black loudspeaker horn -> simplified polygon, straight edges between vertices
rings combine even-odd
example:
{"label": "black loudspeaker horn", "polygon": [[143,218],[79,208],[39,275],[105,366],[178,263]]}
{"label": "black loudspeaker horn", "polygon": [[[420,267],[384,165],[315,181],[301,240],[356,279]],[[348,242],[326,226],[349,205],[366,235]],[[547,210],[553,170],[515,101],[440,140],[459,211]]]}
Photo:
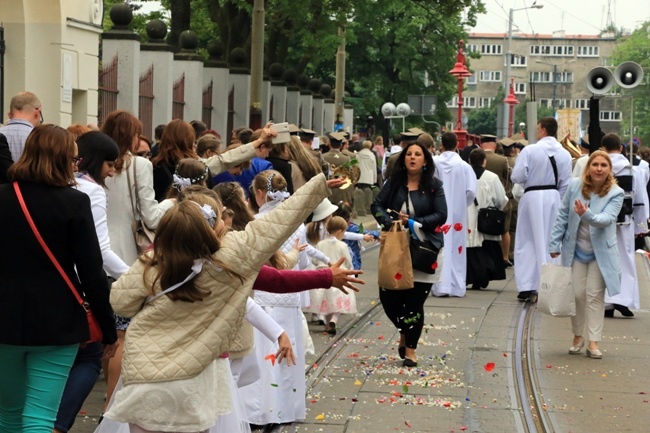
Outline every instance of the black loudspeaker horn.
{"label": "black loudspeaker horn", "polygon": [[642,82],[644,73],[640,65],[630,60],[619,65],[614,72],[614,77],[617,83],[621,88],[628,89],[636,87]]}
{"label": "black loudspeaker horn", "polygon": [[589,91],[596,95],[601,95],[607,93],[613,86],[615,82],[615,76],[610,70],[604,67],[593,67],[588,73],[586,80],[586,84]]}

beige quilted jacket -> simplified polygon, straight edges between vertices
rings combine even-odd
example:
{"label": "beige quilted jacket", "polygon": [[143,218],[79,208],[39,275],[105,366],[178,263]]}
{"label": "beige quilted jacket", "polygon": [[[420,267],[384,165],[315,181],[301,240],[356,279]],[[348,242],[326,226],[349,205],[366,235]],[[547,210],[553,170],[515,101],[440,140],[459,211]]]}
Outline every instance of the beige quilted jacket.
{"label": "beige quilted jacket", "polygon": [[[193,303],[171,300],[165,296],[158,297],[151,304],[144,304],[145,298],[151,294],[143,283],[144,265],[138,261],[112,287],[110,298],[114,310],[117,314],[127,317],[133,317],[126,335],[121,373],[124,384],[143,382],[157,382],[189,378],[197,375],[222,353],[228,350],[245,313],[246,299],[261,266],[285,241],[328,194],[325,177],[319,174],[275,210],[249,223],[244,231],[227,233],[215,257],[246,277],[243,283],[224,272],[220,272],[207,265],[196,278],[196,284],[211,289],[211,294],[202,301]],[[147,282],[153,279],[153,271],[144,276]],[[157,286],[156,293],[162,290]]]}

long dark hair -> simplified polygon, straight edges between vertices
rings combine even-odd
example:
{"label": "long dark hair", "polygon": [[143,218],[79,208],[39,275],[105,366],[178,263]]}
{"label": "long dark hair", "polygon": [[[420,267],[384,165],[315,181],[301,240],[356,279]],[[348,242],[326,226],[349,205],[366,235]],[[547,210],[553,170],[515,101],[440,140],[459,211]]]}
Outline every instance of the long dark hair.
{"label": "long dark hair", "polygon": [[415,142],[417,143],[408,144],[400,153],[390,178],[391,186],[391,190],[394,190],[407,184],[407,172],[405,164],[405,160],[408,149],[413,146],[419,147],[422,151],[424,155],[426,165],[421,177],[418,189],[423,192],[434,190],[434,162],[431,154],[422,144]]}
{"label": "long dark hair", "polygon": [[98,131],[91,131],[81,135],[77,138],[78,152],[78,156],[82,159],[78,167],[79,172],[86,172],[98,184],[105,186],[105,182],[101,177],[102,168],[105,161],[115,161],[119,155],[119,148],[115,141],[108,135]]}

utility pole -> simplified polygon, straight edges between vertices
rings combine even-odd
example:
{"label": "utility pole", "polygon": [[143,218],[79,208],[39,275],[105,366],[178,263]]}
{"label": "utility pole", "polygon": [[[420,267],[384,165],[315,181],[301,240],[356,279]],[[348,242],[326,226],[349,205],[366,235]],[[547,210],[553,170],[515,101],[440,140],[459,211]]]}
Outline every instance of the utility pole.
{"label": "utility pole", "polygon": [[335,95],[335,124],[344,124],[344,105],[343,100],[345,80],[345,64],[346,60],[345,41],[345,28],[342,24],[338,30],[338,34],[341,40],[340,44],[337,50],[336,61],[336,72]]}
{"label": "utility pole", "polygon": [[265,17],[264,0],[254,0],[254,6],[252,20],[251,59],[251,89],[250,112],[250,125],[251,129],[255,130],[262,127],[262,113],[261,109],[264,59],[264,27]]}
{"label": "utility pole", "polygon": [[557,110],[556,96],[557,80],[557,64],[553,64],[553,82],[552,103],[552,107],[554,110],[554,115]]}
{"label": "utility pole", "polygon": [[[514,13],[514,9],[510,7],[509,11],[508,28],[508,46],[506,56],[506,68],[504,86],[504,91],[507,95],[508,91],[508,86],[511,80],[512,44],[513,20]],[[502,131],[508,131],[508,127],[510,122],[508,110],[503,109],[503,118]]]}

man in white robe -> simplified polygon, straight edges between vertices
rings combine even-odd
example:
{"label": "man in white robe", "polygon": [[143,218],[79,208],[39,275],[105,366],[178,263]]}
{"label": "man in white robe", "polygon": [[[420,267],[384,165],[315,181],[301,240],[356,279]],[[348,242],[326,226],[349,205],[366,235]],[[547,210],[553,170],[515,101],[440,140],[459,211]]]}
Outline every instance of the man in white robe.
{"label": "man in white robe", "polygon": [[[514,254],[514,269],[519,301],[526,301],[539,290],[541,265],[550,261],[549,248],[550,233],[555,222],[563,194],[568,186],[572,172],[571,156],[556,139],[557,129],[557,121],[551,117],[544,117],[537,123],[537,144],[525,146],[517,158],[511,176],[512,183],[523,186],[524,193],[519,201]],[[552,166],[551,157],[554,158],[556,169]]]}
{"label": "man in white robe", "polygon": [[[647,198],[646,185],[642,182],[648,178],[637,175],[629,159],[622,154],[621,140],[617,134],[606,134],[602,140],[602,146],[609,155],[612,161],[612,172],[615,177],[633,175],[632,188],[632,204],[640,204],[639,211],[625,217],[625,221],[617,224],[617,245],[622,270],[621,285],[621,292],[614,296],[605,295],[606,310],[605,315],[613,318],[614,308],[627,317],[635,315],[628,309],[640,309],[638,282],[635,257],[636,218],[640,218],[644,228],[648,226],[644,223],[647,219],[646,212],[642,209]],[[622,182],[622,187],[626,189]]]}
{"label": "man in white robe", "polygon": [[432,291],[433,296],[447,296],[464,297],[466,290],[466,270],[467,266],[466,257],[467,219],[467,208],[474,200],[476,192],[476,177],[470,165],[463,161],[456,151],[457,143],[457,138],[455,134],[448,132],[442,135],[442,153],[434,159],[435,167],[434,175],[442,181],[447,205],[448,215],[445,227],[442,267],[440,281],[433,284]]}

